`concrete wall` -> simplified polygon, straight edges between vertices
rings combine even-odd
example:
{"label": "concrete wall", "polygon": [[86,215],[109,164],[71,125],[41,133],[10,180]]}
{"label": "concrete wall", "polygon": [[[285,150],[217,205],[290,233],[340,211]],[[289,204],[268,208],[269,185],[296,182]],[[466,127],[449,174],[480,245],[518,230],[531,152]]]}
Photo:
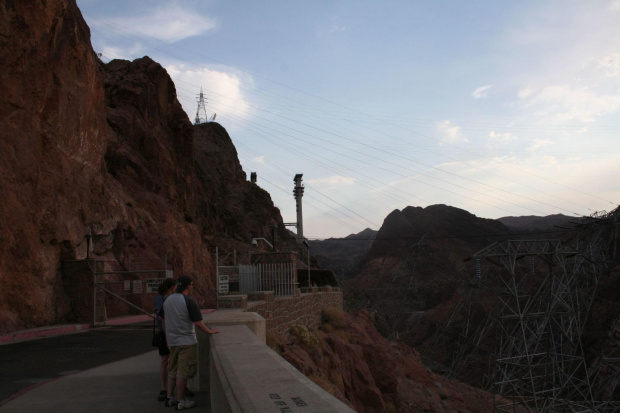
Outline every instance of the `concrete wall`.
{"label": "concrete wall", "polygon": [[[238,309],[233,309],[229,310],[219,310],[213,313],[203,314],[203,322],[210,328],[214,328],[218,329],[223,326],[238,325],[246,326],[263,344],[266,342],[266,331],[264,318],[255,313],[244,312]],[[210,377],[209,373],[210,369],[211,336],[201,332],[197,331],[198,345],[199,352],[198,357],[198,367],[197,374],[190,383],[192,388],[199,390],[208,390],[210,387]]]}
{"label": "concrete wall", "polygon": [[249,303],[245,311],[259,313],[266,321],[266,331],[278,334],[283,334],[296,324],[301,324],[310,329],[316,329],[321,325],[322,308],[329,307],[343,308],[343,301],[342,292],[338,291],[329,291],[323,288],[323,292],[318,291],[313,293],[302,294],[297,297],[276,298],[266,301],[262,301],[254,303]]}
{"label": "concrete wall", "polygon": [[277,413],[302,411],[308,413],[344,413],[355,412],[351,408],[312,382],[272,350],[244,325],[216,326],[221,332],[210,337],[210,388],[211,410],[218,413],[269,412]]}
{"label": "concrete wall", "polygon": [[[273,292],[256,292],[250,295],[251,301],[241,308],[223,309],[202,316],[208,327],[220,330],[220,334],[210,335],[198,333],[199,347],[198,374],[190,387],[200,390],[209,390],[212,411],[220,413],[267,412],[347,413],[355,411],[311,381],[267,346],[265,345],[266,331],[284,334],[295,324],[302,324],[311,329],[318,328],[321,323],[322,309],[326,307],[343,308],[342,292],[330,288],[314,288],[297,297],[275,298]],[[245,294],[240,301],[247,302]]]}

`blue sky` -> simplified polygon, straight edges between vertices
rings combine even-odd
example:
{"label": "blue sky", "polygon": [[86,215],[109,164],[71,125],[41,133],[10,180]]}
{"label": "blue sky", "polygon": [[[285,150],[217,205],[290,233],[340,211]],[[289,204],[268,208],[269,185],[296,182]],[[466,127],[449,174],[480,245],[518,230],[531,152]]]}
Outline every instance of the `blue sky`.
{"label": "blue sky", "polygon": [[90,27],[92,45],[105,61],[149,56],[166,68],[176,84],[178,96],[191,121],[196,115],[196,96],[204,88],[207,112],[229,131],[246,174],[258,172],[258,184],[269,192],[287,223],[296,219],[292,177],[304,173],[304,235],[312,239],[345,236],[368,228],[379,229],[385,217],[393,210],[441,203],[465,209],[480,217],[563,214],[577,216],[617,207],[620,197],[620,0],[590,1],[294,1],[236,1],[224,0],[196,1],[78,0],[78,5]]}

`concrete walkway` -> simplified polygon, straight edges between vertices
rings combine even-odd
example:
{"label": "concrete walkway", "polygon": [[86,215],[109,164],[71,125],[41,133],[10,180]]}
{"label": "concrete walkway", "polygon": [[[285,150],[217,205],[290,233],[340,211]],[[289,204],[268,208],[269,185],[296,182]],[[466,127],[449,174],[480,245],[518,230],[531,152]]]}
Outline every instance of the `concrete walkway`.
{"label": "concrete walkway", "polygon": [[[158,369],[159,356],[156,350],[132,358],[115,362],[92,369],[46,382],[19,394],[11,400],[0,407],[0,412],[5,413],[17,412],[24,413],[77,412],[134,413],[166,410],[163,403],[156,400],[159,386]],[[191,411],[210,412],[208,394],[204,392],[195,392],[196,407]]]}
{"label": "concrete walkway", "polygon": [[[160,358],[156,349],[141,355],[118,361],[33,385],[6,400],[0,405],[0,413],[20,412],[33,413],[77,412],[134,413],[160,411],[177,411],[172,408],[166,409],[163,402],[157,401],[159,385],[159,364]],[[87,324],[44,327],[0,335],[0,353],[2,344],[7,344],[81,332],[92,328]],[[194,391],[196,407],[190,410],[211,413],[209,397],[207,391]],[[108,320],[107,325],[124,325],[150,321],[150,317],[141,315]]]}

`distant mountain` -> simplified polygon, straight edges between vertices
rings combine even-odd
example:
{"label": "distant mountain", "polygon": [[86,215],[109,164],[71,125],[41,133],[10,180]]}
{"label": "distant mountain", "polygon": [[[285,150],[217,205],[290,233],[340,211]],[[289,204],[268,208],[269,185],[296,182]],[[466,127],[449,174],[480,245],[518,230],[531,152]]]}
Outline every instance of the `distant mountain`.
{"label": "distant mountain", "polygon": [[[347,285],[349,289],[363,292],[357,299],[374,301],[382,301],[381,306],[386,306],[386,313],[408,313],[427,310],[440,304],[444,298],[452,293],[453,280],[470,278],[473,274],[472,268],[463,261],[473,254],[496,241],[510,238],[510,230],[497,220],[480,218],[464,210],[446,205],[432,205],[425,208],[408,206],[402,210],[395,210],[387,216],[370,250],[361,263],[356,275]],[[411,337],[411,344],[418,344],[422,337]],[[411,291],[407,297],[401,295],[406,291]]]}
{"label": "distant mountain", "polygon": [[320,241],[310,241],[311,254],[315,257],[321,267],[328,269],[332,269],[338,278],[348,278],[352,276],[355,269],[359,263],[370,249],[378,232],[368,228],[358,233],[349,235],[344,238],[331,238]]}
{"label": "distant mountain", "polygon": [[[613,346],[620,346],[620,246],[616,240],[620,234],[613,220],[575,218],[560,214],[543,217],[506,217],[495,220],[480,218],[462,209],[444,205],[433,205],[425,208],[409,207],[394,211],[387,216],[370,249],[359,265],[354,276],[341,282],[349,310],[367,309],[373,317],[376,326],[383,335],[403,342],[419,351],[429,367],[477,387],[485,386],[484,377],[489,371],[489,355],[496,351],[498,311],[503,308],[509,290],[504,277],[509,271],[508,262],[499,255],[478,261],[468,258],[491,244],[513,239],[559,238],[564,245],[581,252],[565,257],[566,261],[552,262],[543,254],[530,261],[527,256],[515,257],[511,267],[515,274],[529,276],[519,278],[520,299],[526,300],[547,283],[550,273],[562,276],[561,269],[572,271],[570,266],[584,262],[580,257],[590,262],[604,288],[593,289],[591,284],[576,285],[578,278],[571,278],[573,293],[589,297],[586,286],[596,292],[582,338],[584,355],[598,369],[597,361],[616,353]],[[611,387],[604,397],[617,401],[619,391]],[[593,389],[603,389],[604,385],[596,384]],[[339,244],[332,242],[333,249]]]}
{"label": "distant mountain", "polygon": [[[408,345],[419,349],[425,358],[437,364],[438,372],[451,365],[455,344],[465,321],[458,306],[463,304],[463,293],[473,304],[466,310],[473,325],[483,324],[489,308],[493,308],[494,296],[486,289],[467,290],[467,285],[475,277],[474,260],[465,260],[492,243],[513,238],[511,230],[498,220],[481,218],[462,209],[445,205],[432,205],[424,208],[409,206],[401,210],[395,210],[386,217],[369,252],[360,264],[357,274],[343,284],[348,306],[353,309],[366,308],[374,314],[377,328],[385,335],[393,339],[397,337]],[[485,373],[485,360],[481,357],[471,360],[461,379],[475,386],[483,386],[482,379]],[[490,266],[483,262],[484,271]]]}
{"label": "distant mountain", "polygon": [[376,256],[400,256],[407,251],[424,236],[428,237],[425,243],[449,247],[453,253],[460,251],[474,252],[499,239],[505,238],[510,232],[502,223],[491,219],[480,218],[462,209],[440,204],[441,205],[432,205],[425,208],[408,206],[402,210],[395,210],[386,217],[371,251],[369,258],[371,259]]}
{"label": "distant mountain", "polygon": [[579,220],[579,218],[577,218],[561,214],[553,214],[555,215],[541,216],[509,216],[496,219],[502,223],[511,230],[517,232],[537,231],[546,230],[557,230],[557,227],[566,227]]}

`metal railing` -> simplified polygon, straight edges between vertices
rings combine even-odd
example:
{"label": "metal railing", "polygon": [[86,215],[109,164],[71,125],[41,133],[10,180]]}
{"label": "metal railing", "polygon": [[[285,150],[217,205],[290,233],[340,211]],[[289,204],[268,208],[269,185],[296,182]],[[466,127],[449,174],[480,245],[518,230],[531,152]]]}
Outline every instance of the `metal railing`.
{"label": "metal railing", "polygon": [[293,296],[297,287],[296,270],[293,263],[278,263],[274,264],[239,265],[239,289],[241,294],[245,294],[255,291],[274,291],[275,296]]}
{"label": "metal railing", "polygon": [[[93,272],[93,325],[106,324],[107,318],[106,303],[105,294],[111,296],[123,302],[136,310],[154,318],[152,307],[146,309],[141,306],[143,298],[146,294],[156,293],[159,283],[167,277],[174,277],[173,270],[139,270],[135,271],[117,271]],[[113,280],[110,279],[104,280],[103,276],[112,276]],[[145,278],[141,278],[147,275],[151,275],[153,277]],[[126,276],[130,276],[134,279],[127,279]]]}

